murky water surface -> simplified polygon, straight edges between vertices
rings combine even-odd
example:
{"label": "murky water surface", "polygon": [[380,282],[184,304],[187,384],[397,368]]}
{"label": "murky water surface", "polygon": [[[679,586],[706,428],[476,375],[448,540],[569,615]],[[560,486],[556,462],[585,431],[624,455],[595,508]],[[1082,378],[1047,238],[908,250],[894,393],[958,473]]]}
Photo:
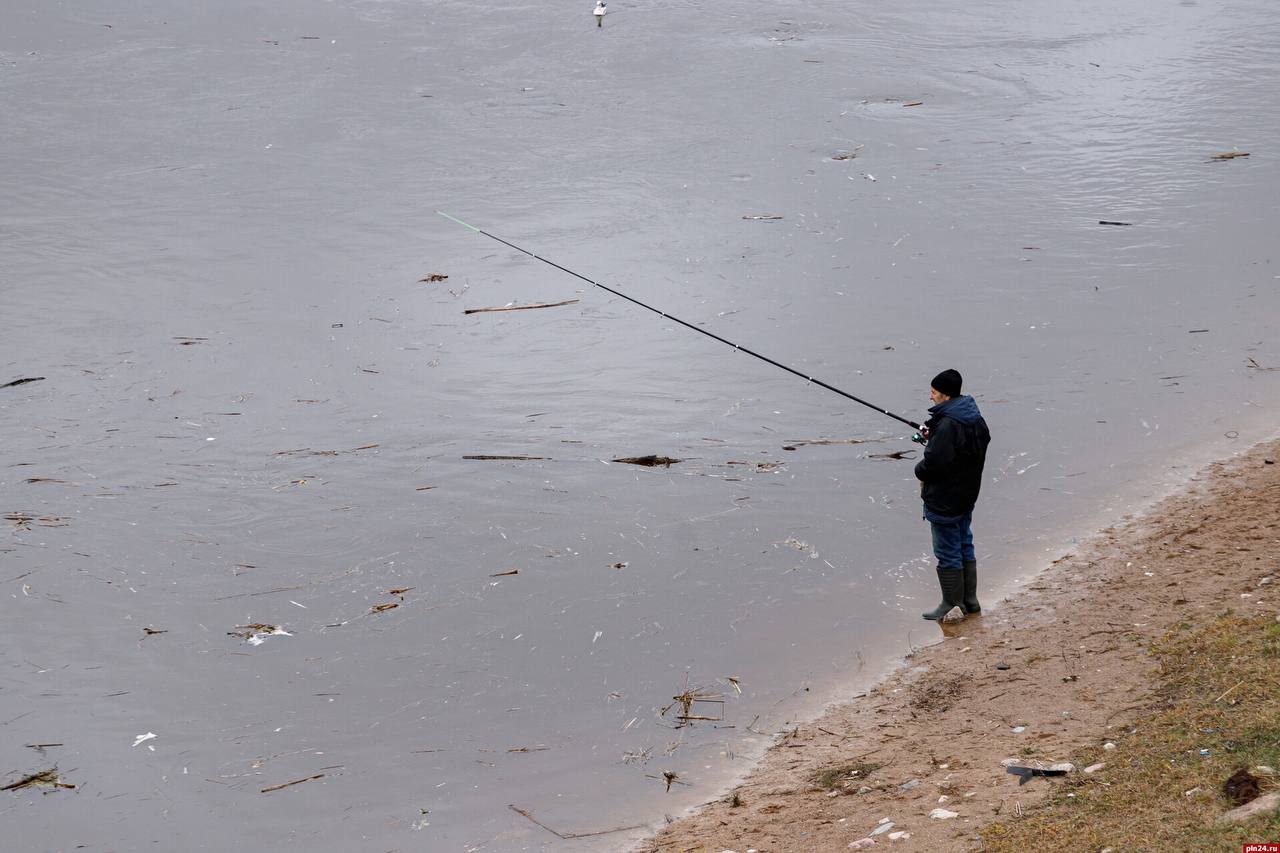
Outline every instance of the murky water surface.
{"label": "murky water surface", "polygon": [[[4,451],[0,479],[0,768],[7,780],[54,764],[73,790],[0,794],[6,843],[23,850],[583,850],[624,846],[635,831],[564,842],[507,807],[513,803],[564,835],[656,822],[712,795],[790,721],[864,684],[908,648],[938,636],[918,615],[936,596],[910,463],[874,457],[912,447],[894,422],[716,344],[434,215],[441,208],[594,278],[915,419],[924,414],[928,378],[947,365],[963,371],[996,435],[977,527],[987,595],[1176,480],[1197,460],[1225,454],[1271,431],[1279,375],[1250,368],[1280,365],[1275,227],[1280,184],[1280,10],[1273,2],[622,3],[597,31],[586,5],[410,2],[13,2],[0,29],[0,273],[6,305],[0,379],[46,378],[0,390]],[[725,701],[692,706],[691,714],[721,718],[678,730],[668,705],[686,680]],[[652,471],[609,461],[652,452],[686,460]],[[464,309],[568,300],[564,308],[464,315]],[[288,632],[249,641],[229,634],[256,622]],[[540,457],[530,461],[464,460],[479,454]]]}

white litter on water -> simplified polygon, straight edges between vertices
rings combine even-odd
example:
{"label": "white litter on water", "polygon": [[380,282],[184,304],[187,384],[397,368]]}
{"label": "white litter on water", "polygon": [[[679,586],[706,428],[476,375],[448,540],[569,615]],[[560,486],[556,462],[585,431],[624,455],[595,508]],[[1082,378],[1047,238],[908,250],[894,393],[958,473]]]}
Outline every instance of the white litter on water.
{"label": "white litter on water", "polygon": [[131,745],[134,747],[138,746],[148,741],[156,738],[158,736],[153,732],[146,732],[148,733],[136,736],[134,743]]}

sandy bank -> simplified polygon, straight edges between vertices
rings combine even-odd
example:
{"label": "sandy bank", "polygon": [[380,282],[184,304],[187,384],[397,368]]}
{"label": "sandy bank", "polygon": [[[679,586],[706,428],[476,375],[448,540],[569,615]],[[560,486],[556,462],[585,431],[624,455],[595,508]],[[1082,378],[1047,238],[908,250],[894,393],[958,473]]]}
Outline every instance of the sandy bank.
{"label": "sandy bank", "polygon": [[[1054,783],[1038,778],[1022,784],[1001,765],[1002,759],[1033,757],[1040,762],[1073,761],[1074,753],[1117,737],[1125,721],[1154,703],[1147,645],[1177,623],[1204,621],[1227,607],[1280,614],[1280,563],[1275,548],[1280,532],[1280,444],[1269,443],[1201,471],[1184,491],[1162,501],[1140,519],[1102,531],[1086,549],[1057,561],[1017,597],[947,630],[945,642],[914,654],[906,666],[862,698],[830,709],[820,719],[782,734],[757,769],[729,795],[676,822],[638,848],[643,851],[758,851],[764,853],[844,850],[889,818],[895,826],[877,836],[876,850],[975,850],[982,826],[1036,804]],[[958,814],[949,820],[928,817],[938,807]],[[911,837],[889,841],[890,833],[909,832]]]}

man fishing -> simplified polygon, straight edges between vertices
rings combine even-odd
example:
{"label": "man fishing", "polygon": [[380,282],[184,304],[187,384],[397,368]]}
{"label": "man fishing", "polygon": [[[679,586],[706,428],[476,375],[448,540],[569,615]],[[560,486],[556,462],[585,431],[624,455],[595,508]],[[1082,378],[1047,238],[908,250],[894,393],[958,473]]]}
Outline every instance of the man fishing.
{"label": "man fishing", "polygon": [[966,615],[979,613],[981,609],[976,593],[977,567],[971,527],[972,512],[979,494],[990,432],[972,396],[961,395],[962,375],[954,369],[946,369],[931,380],[929,417],[921,431],[926,441],[923,459],[915,466],[915,475],[920,482],[925,518],[930,524],[942,601],[934,610],[921,614],[926,619],[940,621],[957,606]]}

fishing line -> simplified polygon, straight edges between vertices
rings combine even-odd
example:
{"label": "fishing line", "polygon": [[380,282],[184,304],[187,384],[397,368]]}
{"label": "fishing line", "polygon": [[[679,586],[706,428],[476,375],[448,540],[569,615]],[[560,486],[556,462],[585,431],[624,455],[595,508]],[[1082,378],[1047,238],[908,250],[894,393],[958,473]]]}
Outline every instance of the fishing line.
{"label": "fishing line", "polygon": [[479,234],[483,235],[603,290],[692,330],[803,379],[813,384],[860,404],[918,430],[921,425],[798,370],[667,313],[606,285],[600,283],[555,262],[540,256],[505,239],[463,221],[443,211],[435,211],[440,215]]}

